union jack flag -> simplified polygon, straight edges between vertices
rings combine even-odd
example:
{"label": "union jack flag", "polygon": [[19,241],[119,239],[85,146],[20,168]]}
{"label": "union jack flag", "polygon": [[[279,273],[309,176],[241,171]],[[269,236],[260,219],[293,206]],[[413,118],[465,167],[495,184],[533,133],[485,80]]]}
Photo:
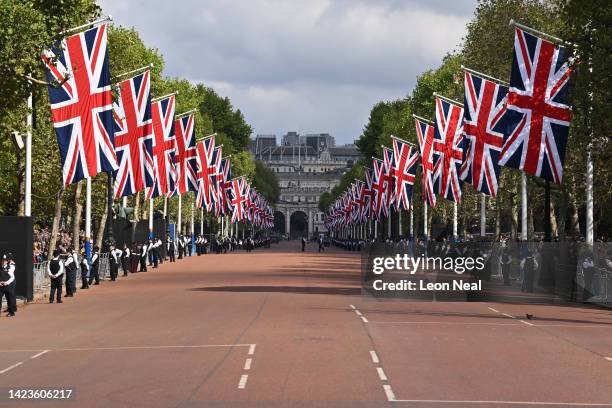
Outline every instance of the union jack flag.
{"label": "union jack flag", "polygon": [[385,166],[384,162],[378,159],[373,159],[372,180],[372,219],[379,220],[388,216],[389,207],[388,204],[388,198],[387,194],[388,190],[387,186],[388,180],[385,174]]}
{"label": "union jack flag", "polygon": [[416,176],[416,172],[419,160],[419,154],[409,143],[401,139],[391,136],[393,145],[394,162],[393,172],[396,210],[409,210],[412,197],[413,187]]}
{"label": "union jack flag", "polygon": [[147,199],[168,195],[173,193],[175,189],[176,176],[175,171],[175,160],[176,140],[174,132],[175,96],[173,95],[152,103],[152,117],[154,141],[153,152],[154,183],[152,188],[147,189]]}
{"label": "union jack flag", "polygon": [[222,146],[219,146],[214,149],[211,163],[209,163],[210,189],[211,196],[210,203],[210,208],[207,208],[208,212],[214,213],[217,218],[222,214],[223,209],[222,207],[223,203],[220,196],[221,192],[220,189],[222,180],[221,167],[220,169],[222,158]]}
{"label": "union jack flag", "polygon": [[114,194],[115,198],[132,195],[146,187],[152,187],[154,179],[153,146],[153,129],[151,115],[150,80],[150,72],[146,71],[141,74],[121,82],[118,101],[114,106],[114,115],[116,128],[115,133],[115,149],[119,163],[119,168],[115,175]]}
{"label": "union jack flag", "polygon": [[200,141],[197,146],[197,162],[199,171],[197,172],[198,187],[196,198],[196,203],[198,208],[202,208],[204,206],[209,213],[212,208],[212,191],[211,181],[213,181],[216,173],[215,164],[213,160],[215,145],[215,135],[213,134]]}
{"label": "union jack flag", "polygon": [[190,191],[198,192],[197,176],[198,172],[197,153],[195,134],[195,119],[193,114],[188,114],[175,120],[176,142],[175,161],[177,177],[177,190],[180,195]]}
{"label": "union jack flag", "polygon": [[556,46],[552,43],[516,28],[515,32],[514,53],[507,107],[508,111],[505,117],[507,124],[504,141],[499,160],[500,165],[519,169],[527,173],[557,183],[561,183],[571,112],[568,102],[568,84],[572,70],[569,64],[565,48]]}
{"label": "union jack flag", "polygon": [[387,196],[387,205],[390,207],[395,201],[395,193],[394,172],[395,165],[394,158],[394,154],[393,150],[383,146],[383,152],[384,172],[385,178],[387,182],[386,186],[387,190],[386,194]]}
{"label": "union jack flag", "polygon": [[433,148],[434,132],[434,127],[429,124],[425,121],[415,117],[417,138],[421,155],[422,172],[423,182],[423,196],[424,200],[432,209],[436,204],[436,197],[434,189],[433,176],[433,166],[435,153]]}
{"label": "union jack flag", "polygon": [[219,193],[221,205],[222,213],[223,215],[231,213],[231,208],[230,193],[231,185],[228,181],[232,179],[231,164],[230,159],[226,157],[221,159],[220,173],[222,177],[220,184]]}
{"label": "union jack flag", "polygon": [[356,200],[355,205],[355,221],[361,223],[365,222],[364,213],[364,207],[370,202],[366,203],[366,186],[364,181],[359,180],[355,180],[355,196]]}
{"label": "union jack flag", "polygon": [[503,116],[506,111],[506,96],[509,88],[482,78],[469,72],[465,72],[464,122],[463,127],[465,140],[464,145],[464,161],[461,168],[460,176],[461,180],[469,182],[479,192],[495,197],[497,193],[500,168],[498,163],[499,153],[503,144]]}
{"label": "union jack flag", "polygon": [[463,108],[457,105],[451,103],[439,97],[436,97],[436,120],[435,124],[433,149],[437,154],[437,159],[434,165],[434,191],[447,199],[458,203],[461,199],[461,186],[458,173],[463,160],[463,131],[462,127],[463,115]]}
{"label": "union jack flag", "polygon": [[103,24],[83,32],[68,37],[49,50],[44,51],[42,58],[46,71],[46,77],[49,82],[56,81],[60,83],[60,87],[48,86],[48,91],[51,107],[51,116],[59,147],[62,165],[63,182],[65,186],[96,175],[100,172],[113,172],[119,168],[114,146],[112,100],[107,45],[107,25]]}
{"label": "union jack flag", "polygon": [[234,223],[238,222],[244,219],[245,214],[246,190],[246,180],[244,176],[240,176],[231,180],[231,190],[232,198],[231,202],[232,208],[232,213],[231,222]]}
{"label": "union jack flag", "polygon": [[373,173],[372,169],[368,168],[364,168],[364,188],[363,192],[364,196],[364,200],[363,204],[361,208],[362,209],[361,218],[362,222],[372,217],[373,209],[373,192],[372,188],[373,184]]}

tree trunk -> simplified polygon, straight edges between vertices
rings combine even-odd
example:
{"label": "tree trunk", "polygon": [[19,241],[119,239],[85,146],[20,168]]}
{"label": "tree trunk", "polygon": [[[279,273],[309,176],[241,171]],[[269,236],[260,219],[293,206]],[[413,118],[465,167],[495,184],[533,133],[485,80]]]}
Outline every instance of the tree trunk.
{"label": "tree trunk", "polygon": [[566,237],[566,223],[568,206],[567,199],[567,194],[563,190],[559,197],[558,204],[559,211],[558,220],[558,235],[560,241],[565,241]]}
{"label": "tree trunk", "polygon": [[61,219],[62,200],[65,190],[63,186],[62,186],[57,194],[55,206],[55,210],[52,228],[48,252],[47,260],[51,260],[53,257],[53,253],[55,249],[57,242],[57,237],[59,230],[60,219]]}
{"label": "tree trunk", "polygon": [[551,200],[551,209],[550,218],[551,232],[551,236],[553,239],[558,236],[558,226],[556,213],[555,209],[555,205],[554,201]]}
{"label": "tree trunk", "polygon": [[83,181],[79,181],[76,185],[75,191],[74,202],[74,210],[75,208],[74,218],[72,226],[72,245],[74,249],[78,252],[80,249],[80,228],[82,211],[83,205],[82,207],[81,197]]}
{"label": "tree trunk", "polygon": [[108,216],[108,205],[106,205],[106,199],[104,202],[104,210],[101,216],[95,242],[95,246],[99,248],[102,248],[102,244],[106,225]]}

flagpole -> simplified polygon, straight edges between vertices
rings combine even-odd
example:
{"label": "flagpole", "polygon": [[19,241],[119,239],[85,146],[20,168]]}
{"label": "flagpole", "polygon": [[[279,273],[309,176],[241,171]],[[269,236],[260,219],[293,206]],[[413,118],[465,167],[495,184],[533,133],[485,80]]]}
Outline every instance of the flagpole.
{"label": "flagpole", "polygon": [[194,196],[194,201],[191,202],[191,215],[190,230],[191,240],[190,255],[193,254],[194,250],[194,239],[195,215],[194,204],[195,198]]}
{"label": "flagpole", "polygon": [[398,212],[398,234],[400,238],[402,235],[402,213],[400,209]]}
{"label": "flagpole", "polygon": [[167,217],[167,207],[168,199],[167,195],[164,195],[164,202],[163,213],[164,221]]}
{"label": "flagpole", "polygon": [[149,199],[149,218],[148,222],[149,232],[149,239],[152,239],[153,237],[153,198]]}
{"label": "flagpole", "polygon": [[456,239],[457,237],[457,211],[458,213],[457,207],[458,207],[456,202],[454,202],[453,205],[453,238]]}
{"label": "flagpole", "polygon": [[374,233],[375,241],[377,241],[378,237],[378,220],[375,220],[374,223]]}
{"label": "flagpole", "polygon": [[111,15],[107,16],[99,19],[92,22],[86,23],[82,25],[62,31],[58,34],[63,35],[80,30],[87,27],[92,26],[103,23],[107,21],[112,21],[113,19]]}
{"label": "flagpole", "polygon": [[390,208],[389,211],[389,215],[387,221],[387,234],[388,238],[391,238],[392,232],[392,212]]}
{"label": "flagpole", "polygon": [[155,102],[169,97],[172,96],[178,95],[179,93],[178,89],[177,91],[174,92],[166,95],[161,96],[154,98],[151,99],[151,102]]}
{"label": "flagpole", "polygon": [[127,208],[127,196],[123,196],[122,199],[122,206],[124,209]]}
{"label": "flagpole", "polygon": [[414,231],[413,227],[414,223],[414,215],[413,204],[411,201],[410,212],[410,217],[409,232],[410,236],[414,236]]}
{"label": "flagpole", "polygon": [[[86,256],[89,261],[91,253],[91,177],[86,178],[86,199],[85,222],[85,250]],[[112,214],[107,215],[112,217]]]}
{"label": "flagpole", "polygon": [[178,213],[177,218],[178,234],[181,235],[182,233],[182,195],[179,194],[178,203]]}
{"label": "flagpole", "polygon": [[118,78],[132,74],[134,74],[138,72],[147,70],[148,69],[153,68],[154,64],[152,63],[148,64],[148,65],[131,70],[120,74],[115,75],[114,78]]}
{"label": "flagpole", "polygon": [[527,230],[527,183],[526,174],[523,172],[521,172],[521,241],[527,241],[528,237]]}
{"label": "flagpole", "polygon": [[424,202],[423,213],[424,219],[424,223],[423,232],[425,236],[427,236],[428,230],[428,215],[427,217],[428,206],[426,202]]}
{"label": "flagpole", "polygon": [[31,92],[27,99],[27,104],[28,112],[26,120],[26,134],[25,149],[26,147],[25,156],[25,177],[24,208],[24,214],[27,218],[31,216],[31,196],[32,174],[32,130],[33,118],[32,114],[33,106],[33,96]]}
{"label": "flagpole", "polygon": [[483,239],[486,235],[486,197],[484,193],[481,193],[480,224],[480,234]]}
{"label": "flagpole", "polygon": [[204,206],[202,206],[200,210],[201,214],[201,220],[200,231],[200,235],[204,235]]}

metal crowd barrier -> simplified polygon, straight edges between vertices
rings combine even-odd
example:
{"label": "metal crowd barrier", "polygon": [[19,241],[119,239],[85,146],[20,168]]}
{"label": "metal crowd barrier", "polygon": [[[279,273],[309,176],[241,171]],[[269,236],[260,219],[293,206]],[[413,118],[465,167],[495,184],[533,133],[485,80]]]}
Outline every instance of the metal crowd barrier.
{"label": "metal crowd barrier", "polygon": [[34,292],[42,290],[50,286],[50,281],[47,275],[47,267],[49,263],[48,261],[33,264],[33,286]]}

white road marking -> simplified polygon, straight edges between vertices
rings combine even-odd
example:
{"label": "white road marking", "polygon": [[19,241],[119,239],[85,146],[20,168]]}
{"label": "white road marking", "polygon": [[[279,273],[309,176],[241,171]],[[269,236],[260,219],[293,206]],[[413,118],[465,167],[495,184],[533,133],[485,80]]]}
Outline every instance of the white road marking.
{"label": "white road marking", "polygon": [[361,316],[361,318],[364,323],[368,323],[368,321],[365,316]]}
{"label": "white road marking", "polygon": [[250,370],[252,362],[252,358],[247,358],[245,362],[244,369],[245,370]]}
{"label": "white road marking", "polygon": [[565,402],[547,402],[525,401],[495,401],[473,400],[415,400],[403,399],[399,400],[393,399],[389,399],[389,401],[398,402],[418,403],[445,404],[478,404],[501,405],[525,405],[548,406],[582,406],[605,407],[612,407],[612,403],[587,403]]}
{"label": "white road marking", "polygon": [[501,326],[522,326],[517,323],[504,323],[482,322],[454,322],[432,321],[370,321],[370,323],[375,324],[429,324],[452,325],[478,325]]}
{"label": "white road marking", "polygon": [[612,361],[612,357],[606,357],[608,356],[604,357],[606,360],[611,361]]}
{"label": "white road marking", "polygon": [[526,324],[524,325],[534,326],[535,326],[535,325],[531,323],[524,320],[519,320],[520,322]]}
{"label": "white road marking", "polygon": [[[50,352],[75,351],[94,351],[117,350],[137,350],[141,349],[145,350],[150,349],[164,349],[187,348],[204,348],[227,347],[249,347],[254,349],[255,344],[248,344],[213,344],[191,345],[172,345],[150,346],[127,346],[105,347],[93,347],[73,348],[51,349],[46,350]],[[0,353],[7,352],[29,352],[46,351],[41,349],[15,349],[13,350],[0,350]]]}
{"label": "white road marking", "polygon": [[499,313],[499,311],[493,308],[489,307],[488,308],[488,309],[494,312]]}
{"label": "white road marking", "polygon": [[352,304],[348,305],[352,308],[351,309],[355,310],[357,308]]}
{"label": "white road marking", "polygon": [[377,367],[377,371],[380,379],[383,381],[387,381],[388,379],[382,367]]}
{"label": "white road marking", "polygon": [[0,371],[0,374],[3,374],[23,364],[23,362],[19,362],[15,364],[14,364],[11,366],[4,369]]}
{"label": "white road marking", "polygon": [[515,319],[515,317],[511,315],[504,313],[501,314],[503,315],[510,318]]}
{"label": "white road marking", "polygon": [[359,310],[355,310],[355,312],[358,316],[362,316],[362,314]]}
{"label": "white road marking", "polygon": [[41,352],[29,358],[34,359],[35,359],[49,352],[49,350],[45,350]]}
{"label": "white road marking", "polygon": [[238,385],[238,389],[244,389],[246,388],[246,384],[248,379],[248,374],[243,374],[240,379]]}
{"label": "white road marking", "polygon": [[390,385],[386,384],[384,384],[383,387],[386,395],[389,402],[393,402],[397,401],[393,392]]}
{"label": "white road marking", "polygon": [[255,351],[256,344],[250,344],[249,346],[248,355],[253,355]]}
{"label": "white road marking", "polygon": [[371,350],[370,353],[373,363],[378,364],[380,362],[378,357],[375,351],[373,350]]}

